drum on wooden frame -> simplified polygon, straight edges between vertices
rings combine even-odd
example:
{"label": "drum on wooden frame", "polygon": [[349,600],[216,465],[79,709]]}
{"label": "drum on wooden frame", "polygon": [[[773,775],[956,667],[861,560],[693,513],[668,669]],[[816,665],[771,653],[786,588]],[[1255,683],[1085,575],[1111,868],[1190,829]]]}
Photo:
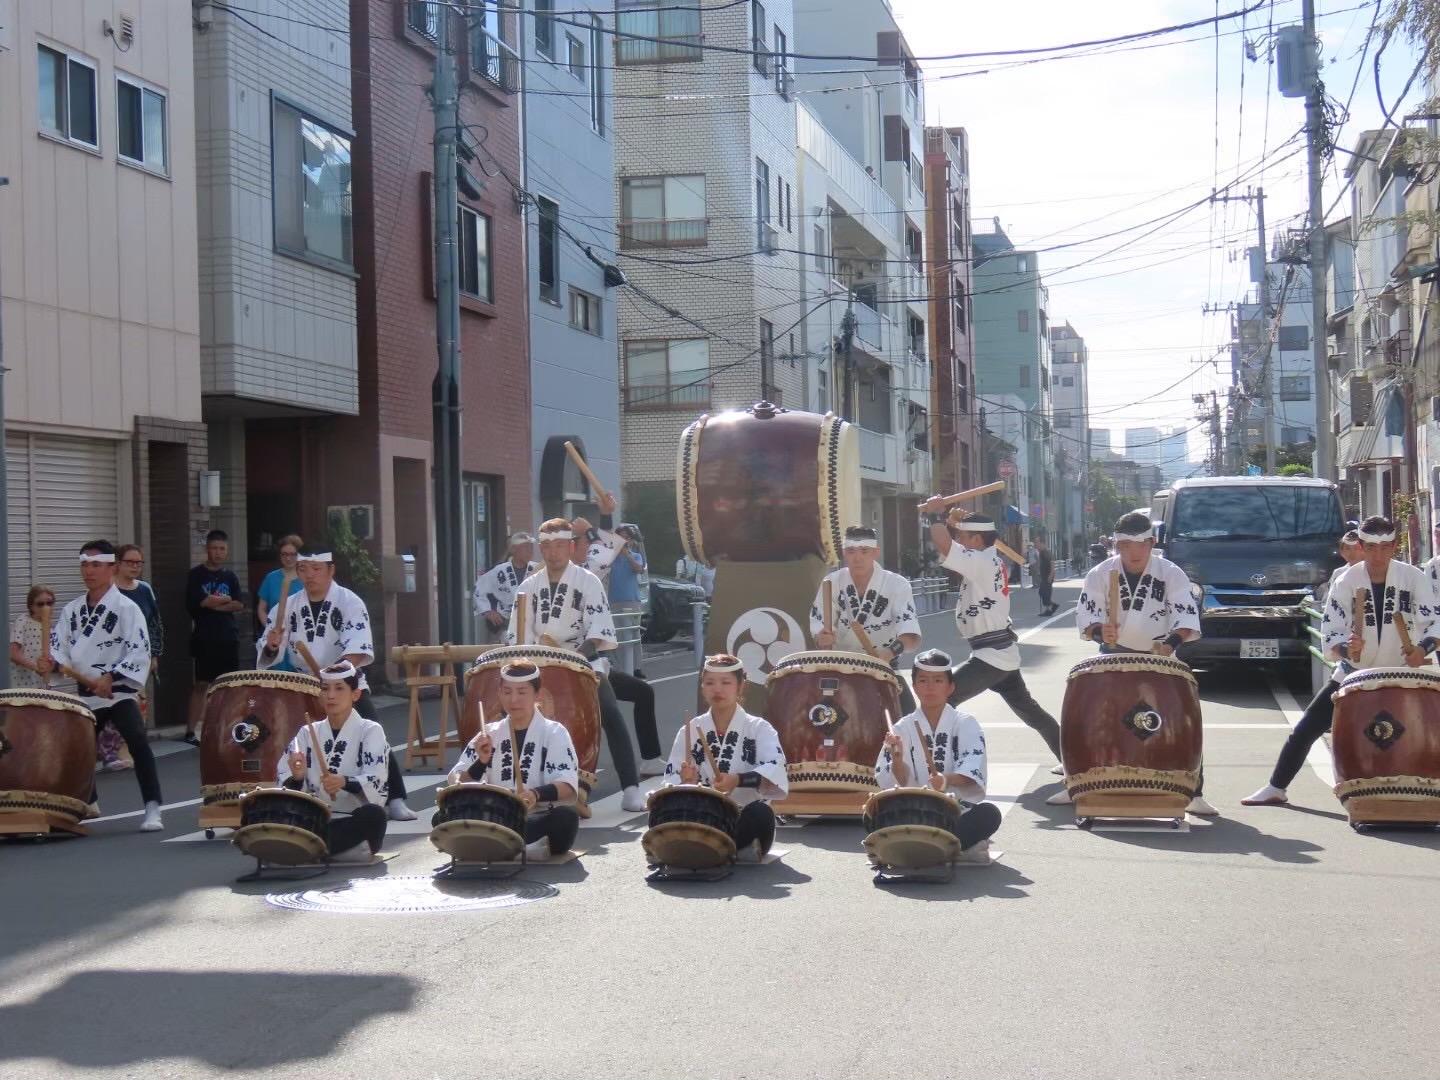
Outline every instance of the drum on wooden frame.
{"label": "drum on wooden frame", "polygon": [[961,846],[958,837],[961,809],[954,797],[928,788],[907,787],[882,790],[871,795],[865,804],[862,820],[866,835],[863,844],[875,865],[900,869],[926,869],[953,863],[960,856]]}
{"label": "drum on wooden frame", "polygon": [[75,695],[42,689],[0,690],[0,833],[47,833],[53,828],[76,832],[85,813],[93,787],[96,750],[94,714]]}
{"label": "drum on wooden frame", "polygon": [[1336,784],[1334,789],[1352,824],[1440,824],[1440,673],[1432,668],[1368,668],[1345,677],[1335,695],[1331,744]]}
{"label": "drum on wooden frame", "polygon": [[485,862],[508,861],[519,857],[525,845],[524,831],[527,812],[523,800],[512,790],[494,785],[466,782],[447,786],[438,793],[436,812],[430,838],[436,848],[460,862]]}
{"label": "drum on wooden frame", "polygon": [[328,828],[332,811],[330,802],[305,792],[276,787],[255,788],[240,797],[241,822],[231,841],[245,854],[265,863],[282,866],[292,866],[316,862],[328,854]]}
{"label": "drum on wooden frame", "polygon": [[688,870],[709,870],[734,862],[737,852],[734,838],[738,824],[740,808],[731,798],[707,786],[683,784],[661,787],[651,792],[648,803],[650,813],[649,826],[642,838],[642,847],[650,864]]}

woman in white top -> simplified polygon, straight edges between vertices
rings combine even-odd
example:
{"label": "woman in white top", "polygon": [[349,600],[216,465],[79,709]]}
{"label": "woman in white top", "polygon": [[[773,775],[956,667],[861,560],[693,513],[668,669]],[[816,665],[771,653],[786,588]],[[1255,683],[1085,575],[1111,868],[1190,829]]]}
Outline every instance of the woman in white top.
{"label": "woman in white top", "polygon": [[55,595],[47,586],[35,584],[27,592],[27,611],[17,616],[12,624],[10,652],[11,668],[11,687],[16,688],[42,688],[45,684],[44,673],[53,671],[53,664],[47,659],[41,660],[43,652],[41,618],[46,607],[54,617]]}

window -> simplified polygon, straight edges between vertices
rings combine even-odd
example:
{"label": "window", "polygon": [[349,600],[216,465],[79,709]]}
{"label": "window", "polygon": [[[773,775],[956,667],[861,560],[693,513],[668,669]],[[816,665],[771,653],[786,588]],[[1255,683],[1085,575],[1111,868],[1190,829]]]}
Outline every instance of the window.
{"label": "window", "polygon": [[116,85],[117,125],[117,153],[121,158],[161,173],[167,172],[167,104],[165,95],[126,77],[117,76]]}
{"label": "window", "polygon": [[1281,427],[1281,443],[1285,446],[1297,446],[1311,441],[1310,429],[1301,427]]}
{"label": "window", "polygon": [[954,315],[956,329],[961,333],[967,333],[966,299],[963,283],[957,280],[953,283],[954,297]]}
{"label": "window", "polygon": [[920,231],[907,223],[905,228],[906,236],[907,255],[912,266],[917,270],[923,269],[923,252],[921,235]]}
{"label": "window", "polygon": [[708,341],[702,338],[661,341],[634,341],[625,343],[625,405],[633,409],[682,409],[707,408],[710,403]]}
{"label": "window", "polygon": [[597,133],[604,133],[604,77],[601,59],[604,54],[603,48],[602,25],[598,16],[591,16],[592,26],[590,32],[590,52],[592,67],[590,78],[590,108],[592,129]]}
{"label": "window", "polygon": [[787,50],[788,46],[787,37],[777,24],[774,28],[775,86],[778,92],[783,96],[788,97],[789,91],[788,81]]}
{"label": "window", "polygon": [[706,192],[704,175],[679,175],[675,176],[626,178],[622,180],[622,206],[621,239],[622,247],[653,246],[699,246],[707,243]]}
{"label": "window", "polygon": [[1303,326],[1283,326],[1279,328],[1278,337],[1278,346],[1283,351],[1304,351],[1309,348],[1310,340],[1309,327]]}
{"label": "window", "polygon": [[1053,419],[1055,429],[1070,429],[1072,426],[1072,415],[1067,411],[1062,411],[1056,413]]}
{"label": "window", "polygon": [[1017,331],[1021,333],[1028,333],[1030,326],[1028,309],[1021,309],[1017,311]]}
{"label": "window", "polygon": [[1018,255],[1016,258],[1016,268],[1018,273],[1028,273],[1028,257],[1025,255]]}
{"label": "window", "polygon": [[601,314],[601,302],[600,298],[572,287],[569,291],[570,301],[570,325],[575,328],[597,336],[602,335]]}
{"label": "window", "polygon": [[537,197],[538,223],[538,254],[539,296],[543,300],[557,305],[560,301],[558,273],[559,237],[558,204],[543,197]]}
{"label": "window", "polygon": [[534,13],[535,47],[538,53],[550,59],[554,59],[554,33],[555,29],[554,12],[554,0],[534,0]]}
{"label": "window", "polygon": [[1028,388],[1030,385],[1030,378],[1031,372],[1028,366],[1022,364],[1018,369],[1018,385],[1022,388]]}
{"label": "window", "polygon": [[823,226],[816,223],[813,227],[813,260],[815,270],[823,272],[827,270],[827,261],[825,251],[826,234]]}
{"label": "window", "polygon": [[697,61],[702,60],[701,43],[701,15],[697,4],[676,4],[671,0],[617,0],[616,20],[617,64],[636,64]]}
{"label": "window", "polygon": [[753,65],[763,75],[769,75],[769,52],[766,41],[766,12],[759,0],[751,0],[752,43]]}
{"label": "window", "polygon": [[409,29],[433,41],[437,41],[439,35],[440,3],[429,0],[410,0],[407,7],[406,22]]}
{"label": "window", "polygon": [[1310,397],[1310,375],[1282,375],[1279,380],[1280,384],[1279,390],[1281,401],[1307,401]]}
{"label": "window", "polygon": [[822,364],[817,370],[817,385],[818,407],[822,412],[831,411],[831,404],[829,386],[829,372]]}
{"label": "window", "polygon": [[1073,376],[1064,376],[1061,381],[1061,385],[1065,387],[1072,387],[1076,384]]}
{"label": "window", "polygon": [[793,220],[792,187],[788,182],[784,184],[785,194],[783,208],[785,220],[785,226],[788,231],[793,231]]}
{"label": "window", "polygon": [[467,19],[469,27],[469,76],[486,79],[508,90],[515,89],[510,59],[513,52],[504,42],[499,6],[495,0],[472,0],[472,12]]}
{"label": "window", "polygon": [[586,47],[575,35],[566,33],[566,64],[570,74],[576,79],[583,83],[586,79],[587,74],[586,53]]}
{"label": "window", "polygon": [[493,301],[490,253],[490,237],[491,223],[489,217],[464,206],[459,206],[459,288],[462,293],[488,302]]}
{"label": "window", "polygon": [[756,170],[755,177],[757,233],[757,247],[764,252],[771,249],[766,234],[766,227],[771,221],[769,177],[769,169],[767,164],[757,157],[755,162]]}
{"label": "window", "polygon": [[74,143],[98,149],[98,109],[96,69],[92,61],[42,45],[38,45],[38,89],[39,123],[41,130]]}
{"label": "window", "polygon": [[352,263],[351,139],[281,100],[272,99],[272,159],[276,248],[286,253],[329,261],[349,267]]}

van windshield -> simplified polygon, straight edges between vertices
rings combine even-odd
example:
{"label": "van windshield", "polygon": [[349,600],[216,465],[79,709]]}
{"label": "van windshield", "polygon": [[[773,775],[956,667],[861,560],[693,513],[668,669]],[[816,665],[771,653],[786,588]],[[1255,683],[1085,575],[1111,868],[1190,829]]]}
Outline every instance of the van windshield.
{"label": "van windshield", "polygon": [[1178,490],[1170,540],[1269,540],[1336,539],[1344,530],[1338,498],[1332,490],[1325,488],[1275,485],[1269,486],[1204,487]]}

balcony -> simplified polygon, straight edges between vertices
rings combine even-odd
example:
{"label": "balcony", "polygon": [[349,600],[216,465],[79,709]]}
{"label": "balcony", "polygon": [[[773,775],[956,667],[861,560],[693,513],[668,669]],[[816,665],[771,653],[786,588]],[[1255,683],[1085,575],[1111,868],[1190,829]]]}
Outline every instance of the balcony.
{"label": "balcony", "polygon": [[[673,62],[702,62],[703,37],[702,33],[656,34],[653,25],[640,21],[627,25],[626,13],[622,8],[615,46],[616,50],[615,61],[617,65],[659,64]],[[624,36],[634,34],[661,40],[644,40]],[[642,20],[645,13],[637,13]]]}
{"label": "balcony", "polygon": [[648,219],[624,220],[620,222],[621,245],[622,249],[641,248],[663,248],[705,246],[708,240],[708,219]]}
{"label": "balcony", "polygon": [[470,30],[469,69],[471,77],[485,80],[512,94],[519,89],[520,58],[517,52],[507,43],[490,31],[477,24]]}
{"label": "balcony", "polygon": [[868,474],[866,479],[894,481],[895,436],[874,431],[861,427],[860,432],[860,460],[862,473]]}
{"label": "balcony", "polygon": [[856,303],[853,308],[856,322],[855,344],[877,358],[884,359],[888,343],[894,330],[892,320],[870,307],[862,303]]}
{"label": "balcony", "polygon": [[830,190],[836,201],[847,214],[855,218],[877,235],[892,239],[900,235],[900,216],[898,208],[874,175],[870,173],[833,137],[811,110],[802,103],[797,108],[797,145],[817,162],[828,177]]}

